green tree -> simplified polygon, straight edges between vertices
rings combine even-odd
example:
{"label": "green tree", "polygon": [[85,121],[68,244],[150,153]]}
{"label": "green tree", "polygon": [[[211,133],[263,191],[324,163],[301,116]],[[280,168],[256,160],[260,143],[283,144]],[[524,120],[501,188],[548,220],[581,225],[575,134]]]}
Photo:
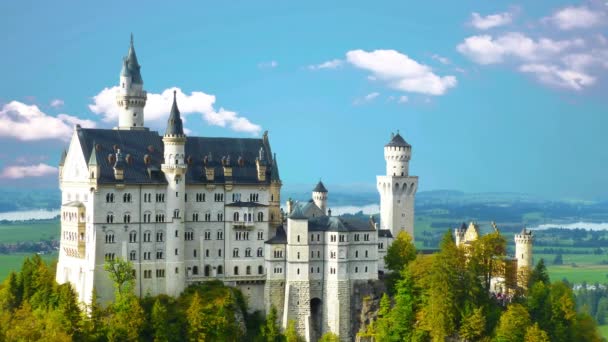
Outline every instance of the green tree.
{"label": "green tree", "polygon": [[151,314],[151,320],[152,326],[154,333],[154,342],[167,342],[169,339],[169,334],[168,321],[169,319],[167,309],[163,303],[157,298],[154,303]]}
{"label": "green tree", "polygon": [[413,260],[416,258],[416,249],[413,243],[412,238],[406,231],[400,231],[395,239],[387,250],[386,256],[384,257],[386,268],[394,272],[399,273]]}
{"label": "green tree", "polygon": [[120,258],[114,260],[108,260],[104,267],[113,283],[115,290],[115,301],[108,309],[110,314],[107,329],[107,337],[109,341],[137,341],[143,328],[145,320],[145,314],[140,304],[138,299],[133,292],[135,281],[134,273],[131,263]]}
{"label": "green tree", "polygon": [[8,311],[12,311],[19,307],[21,303],[23,295],[23,290],[18,278],[18,276],[15,272],[11,272],[7,278],[4,282],[0,291],[0,309]]}
{"label": "green tree", "polygon": [[[408,269],[403,269],[401,273],[401,279],[396,286],[396,293],[394,297],[394,305],[391,311],[387,315],[390,322],[390,331],[388,332],[390,336],[390,340],[401,341],[408,341],[412,340],[414,330],[413,326],[416,319],[416,313],[417,307],[412,276],[409,273]],[[386,303],[382,303],[382,305],[386,305]]]}
{"label": "green tree", "polygon": [[277,323],[278,316],[276,308],[273,306],[271,306],[270,311],[266,319],[265,324],[261,328],[261,336],[265,339],[263,340],[269,342],[273,342],[280,341],[281,336],[280,329]]}
{"label": "green tree", "polygon": [[287,328],[285,331],[285,338],[286,342],[303,342],[304,340],[298,333],[295,326],[295,321],[293,320],[289,320],[288,323]]}
{"label": "green tree", "polygon": [[61,313],[62,323],[66,333],[78,339],[80,337],[82,325],[81,319],[82,315],[77,299],[76,293],[70,283],[67,283],[60,286],[58,296],[59,296],[58,305],[59,312]]}
{"label": "green tree", "polygon": [[131,294],[133,290],[135,282],[135,276],[132,265],[129,261],[126,261],[121,258],[117,258],[115,259],[107,260],[104,265],[104,269],[108,272],[109,276],[113,283],[116,291],[117,297],[124,294]]}
{"label": "green tree", "polygon": [[481,307],[479,307],[474,309],[470,315],[465,316],[459,331],[460,337],[466,341],[477,341],[484,336],[486,325],[486,318]]}
{"label": "green tree", "polygon": [[318,342],[340,342],[339,336],[332,332],[327,332],[320,338]]}
{"label": "green tree", "polygon": [[526,304],[532,320],[538,323],[541,329],[548,331],[551,326],[551,313],[550,290],[550,285],[549,285],[542,281],[536,281],[531,288],[529,288],[527,297],[526,298]]}
{"label": "green tree", "polygon": [[547,333],[539,327],[538,323],[533,324],[535,325],[529,326],[526,330],[526,332],[524,340],[526,342],[550,342],[550,340]]}
{"label": "green tree", "polygon": [[88,315],[85,315],[84,324],[84,333],[88,340],[93,341],[100,341],[104,340],[106,334],[104,320],[104,311],[98,301],[97,291],[93,287],[92,294],[91,303],[88,307]]}
{"label": "green tree", "polygon": [[499,324],[496,330],[496,342],[523,342],[526,333],[526,329],[531,325],[531,319],[525,307],[519,304],[509,304],[507,309],[500,318]]}
{"label": "green tree", "polygon": [[501,257],[505,256],[506,252],[506,239],[497,231],[492,232],[492,233],[482,236],[472,243],[470,250],[470,258],[468,265],[475,271],[475,275],[483,279],[483,287],[486,293],[489,293],[490,289],[491,280],[498,272],[500,268]]}
{"label": "green tree", "polygon": [[586,313],[577,314],[575,326],[573,334],[573,341],[590,342],[595,342],[606,341],[602,339],[599,333],[598,328],[596,323],[590,315]]}
{"label": "green tree", "polygon": [[547,269],[543,259],[541,258],[536,265],[530,275],[528,288],[532,287],[536,282],[542,282],[546,285],[550,285],[550,281]]}
{"label": "green tree", "polygon": [[203,313],[202,315],[203,308],[199,294],[195,292],[191,300],[191,302],[186,313],[186,316],[188,324],[188,339],[193,342],[198,341],[205,341],[206,337]]}
{"label": "green tree", "polygon": [[552,284],[550,290],[550,306],[551,310],[550,327],[547,331],[550,337],[551,341],[564,342],[569,341],[573,341],[573,327],[576,321],[576,306],[573,292],[566,284],[560,281]]}

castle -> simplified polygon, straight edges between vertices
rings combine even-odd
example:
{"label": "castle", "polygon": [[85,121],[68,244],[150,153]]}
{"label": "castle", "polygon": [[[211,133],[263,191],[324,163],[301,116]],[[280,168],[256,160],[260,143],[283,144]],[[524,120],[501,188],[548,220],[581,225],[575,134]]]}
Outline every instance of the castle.
{"label": "castle", "polygon": [[135,291],[138,296],[165,294],[177,296],[190,284],[212,280],[220,280],[241,290],[248,299],[250,309],[266,311],[273,305],[279,311],[282,325],[295,319],[298,332],[310,342],[330,330],[345,340],[352,340],[350,303],[355,285],[378,279],[378,274],[384,270],[383,258],[394,236],[403,229],[413,235],[414,201],[419,179],[408,174],[412,147],[397,132],[384,148],[386,174],[376,179],[381,199],[381,219],[379,224],[370,219],[361,221],[332,215],[327,206],[328,191],[321,182],[313,189],[311,202],[288,202],[285,214],[280,207],[281,181],[277,159],[272,151],[267,132],[261,139],[196,137],[186,136],[175,93],[166,128],[162,136],[145,126],[144,113],[147,97],[132,38],[129,50],[123,61],[116,101],[121,110],[115,129],[88,129],[76,126],[67,150],[63,153],[59,167],[59,182],[61,190],[61,237],[56,279],[58,283],[72,283],[82,303],[91,303],[94,288],[101,302],[113,300],[113,287],[104,267],[105,260],[121,257],[132,263],[136,280]]}
{"label": "castle", "polygon": [[[501,261],[501,269],[499,273],[491,279],[491,291],[494,293],[509,294],[515,291],[517,287],[524,288],[527,286],[526,282],[529,274],[533,267],[532,249],[534,240],[534,236],[530,230],[523,228],[520,233],[514,235],[515,247],[515,257],[504,257]],[[472,222],[467,226],[464,222],[460,228],[454,229],[454,235],[456,246],[460,248],[468,248],[473,243],[478,240],[481,235],[479,224]],[[493,230],[498,231],[498,227],[493,223]]]}

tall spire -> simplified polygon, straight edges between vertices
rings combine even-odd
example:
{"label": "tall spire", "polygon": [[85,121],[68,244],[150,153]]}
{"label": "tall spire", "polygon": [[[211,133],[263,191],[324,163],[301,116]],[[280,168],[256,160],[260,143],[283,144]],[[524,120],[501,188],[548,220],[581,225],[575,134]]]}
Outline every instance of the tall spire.
{"label": "tall spire", "polygon": [[183,125],[179,110],[177,105],[176,96],[176,90],[174,90],[173,95],[173,102],[171,110],[166,129],[165,136],[184,136]]}
{"label": "tall spire", "polygon": [[130,45],[129,50],[127,55],[123,61],[123,68],[121,72],[121,76],[130,76],[132,80],[132,83],[143,84],[143,80],[140,71],[141,67],[138,62],[134,46],[133,34],[131,32]]}

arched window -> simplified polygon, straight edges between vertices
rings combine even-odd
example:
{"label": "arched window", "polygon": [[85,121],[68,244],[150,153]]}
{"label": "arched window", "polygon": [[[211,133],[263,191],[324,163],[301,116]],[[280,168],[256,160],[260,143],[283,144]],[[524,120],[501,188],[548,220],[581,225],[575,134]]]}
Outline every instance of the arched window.
{"label": "arched window", "polygon": [[136,231],[131,231],[129,234],[129,242],[132,243],[137,242],[137,235]]}
{"label": "arched window", "polygon": [[300,235],[297,235],[297,242],[300,242]]}
{"label": "arched window", "polygon": [[246,248],[245,253],[245,257],[251,257],[251,248]]}
{"label": "arched window", "polygon": [[239,250],[238,248],[234,248],[233,251],[233,257],[239,257]]}
{"label": "arched window", "polygon": [[156,233],[156,241],[159,242],[163,242],[164,236],[162,235],[164,235],[162,231],[160,231]]}
{"label": "arched window", "polygon": [[239,270],[238,266],[234,266],[234,275],[238,275],[239,274]]}
{"label": "arched window", "polygon": [[261,247],[257,249],[257,255],[258,257],[262,257],[263,255],[263,248]]}
{"label": "arched window", "polygon": [[133,261],[136,260],[136,251],[132,250],[130,253],[129,258],[129,260]]}
{"label": "arched window", "polygon": [[258,221],[261,222],[263,221],[264,217],[264,216],[263,212],[259,212],[258,215]]}
{"label": "arched window", "polygon": [[105,236],[105,243],[108,244],[112,244],[116,241],[115,240],[114,232],[110,231],[108,231]]}
{"label": "arched window", "polygon": [[114,213],[110,212],[107,214],[106,221],[108,223],[113,223],[113,214]]}
{"label": "arched window", "polygon": [[204,269],[204,275],[205,277],[209,277],[211,273],[211,267],[210,265],[206,265]]}
{"label": "arched window", "polygon": [[233,221],[235,221],[235,222],[239,221],[239,213],[237,212],[235,212],[233,216]]}
{"label": "arched window", "polygon": [[143,237],[144,242],[150,242],[151,240],[151,232],[149,231],[145,231]]}
{"label": "arched window", "polygon": [[264,273],[264,271],[263,266],[259,265],[258,268],[258,274],[260,274],[260,275]]}
{"label": "arched window", "polygon": [[177,218],[181,217],[179,215],[179,209],[175,209],[174,212],[173,218]]}
{"label": "arched window", "polygon": [[198,275],[198,266],[193,266],[192,271],[193,275]]}
{"label": "arched window", "polygon": [[251,274],[251,266],[246,266],[246,274],[249,275]]}
{"label": "arched window", "polygon": [[217,274],[223,274],[223,265],[222,267],[221,265],[217,267]]}

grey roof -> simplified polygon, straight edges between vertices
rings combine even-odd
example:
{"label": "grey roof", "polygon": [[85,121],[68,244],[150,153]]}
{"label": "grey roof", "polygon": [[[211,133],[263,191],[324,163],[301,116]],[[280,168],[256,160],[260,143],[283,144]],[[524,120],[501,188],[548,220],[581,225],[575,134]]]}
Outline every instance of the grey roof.
{"label": "grey roof", "polygon": [[308,230],[311,231],[335,231],[339,232],[360,231],[373,231],[376,229],[369,220],[362,220],[354,218],[349,218],[337,216],[322,216],[309,219]]}
{"label": "grey roof", "polygon": [[67,155],[67,151],[64,149],[61,156],[59,164],[59,166],[63,166],[65,163],[65,162]]}
{"label": "grey roof", "polygon": [[303,210],[302,212],[302,207],[298,205],[295,205],[293,210],[289,217],[290,219],[299,220],[308,219],[308,217],[304,215]]}
{"label": "grey roof", "polygon": [[121,76],[130,76],[133,83],[139,84],[143,84],[143,80],[141,76],[141,72],[140,71],[141,67],[138,62],[134,47],[133,40],[133,36],[131,33],[131,39],[128,54],[123,60],[123,66],[121,72]]}
{"label": "grey roof", "polygon": [[325,214],[314,202],[312,199],[307,202],[296,202],[294,205],[294,210],[297,206],[301,211],[302,213],[305,217],[310,218],[320,216],[324,216]]}
{"label": "grey roof", "polygon": [[[164,148],[161,136],[156,131],[138,130],[126,130],[94,129],[78,128],[77,133],[84,159],[89,161],[95,144],[99,145],[96,157],[100,171],[97,179],[100,184],[126,183],[131,184],[166,184],[166,180],[160,168],[164,158],[163,154]],[[267,176],[265,181],[258,181],[255,159],[258,155],[260,147],[264,147],[269,156],[269,146],[260,139],[252,138],[223,138],[201,137],[188,137],[186,141],[185,150],[188,166],[186,177],[186,184],[223,184],[226,180],[221,163],[221,157],[230,155],[243,157],[244,162],[242,166],[236,165],[232,166],[232,176],[229,180],[236,184],[249,184],[254,185],[269,184],[273,172],[267,169]],[[115,181],[113,165],[108,155],[116,153],[116,149],[120,149],[122,154],[130,157],[124,168],[124,181]],[[206,181],[204,170],[204,166],[215,169],[215,176],[213,181]],[[213,156],[205,165],[205,156]],[[143,162],[146,155],[149,159],[149,163]]]}
{"label": "grey roof", "polygon": [[265,242],[265,243],[270,244],[286,244],[287,242],[287,238],[285,230],[283,226],[282,225],[277,227],[275,236]]}
{"label": "grey roof", "polygon": [[271,162],[272,163],[271,172],[271,181],[280,181],[279,171],[278,166],[278,162],[276,157],[276,153],[275,153]]}
{"label": "grey roof", "polygon": [[378,231],[378,236],[381,237],[386,237],[391,238],[393,237],[391,231],[388,229],[381,229],[379,230]]}
{"label": "grey roof", "polygon": [[176,99],[176,90],[173,91],[174,95],[173,102],[170,114],[167,123],[166,131],[165,132],[165,136],[184,136],[183,124],[177,104]]}
{"label": "grey roof", "polygon": [[321,180],[318,183],[313,190],[313,192],[316,192],[327,193],[328,191],[325,187]]}
{"label": "grey roof", "polygon": [[387,144],[384,146],[391,147],[411,147],[411,145],[407,143],[401,135],[400,135],[398,131],[391,139],[388,144]]}
{"label": "grey roof", "polygon": [[97,166],[97,160],[95,142],[93,142],[93,146],[92,148],[90,157],[88,163],[89,166]]}
{"label": "grey roof", "polygon": [[249,202],[238,201],[231,203],[225,205],[228,207],[268,207],[268,205],[263,204],[256,202]]}

